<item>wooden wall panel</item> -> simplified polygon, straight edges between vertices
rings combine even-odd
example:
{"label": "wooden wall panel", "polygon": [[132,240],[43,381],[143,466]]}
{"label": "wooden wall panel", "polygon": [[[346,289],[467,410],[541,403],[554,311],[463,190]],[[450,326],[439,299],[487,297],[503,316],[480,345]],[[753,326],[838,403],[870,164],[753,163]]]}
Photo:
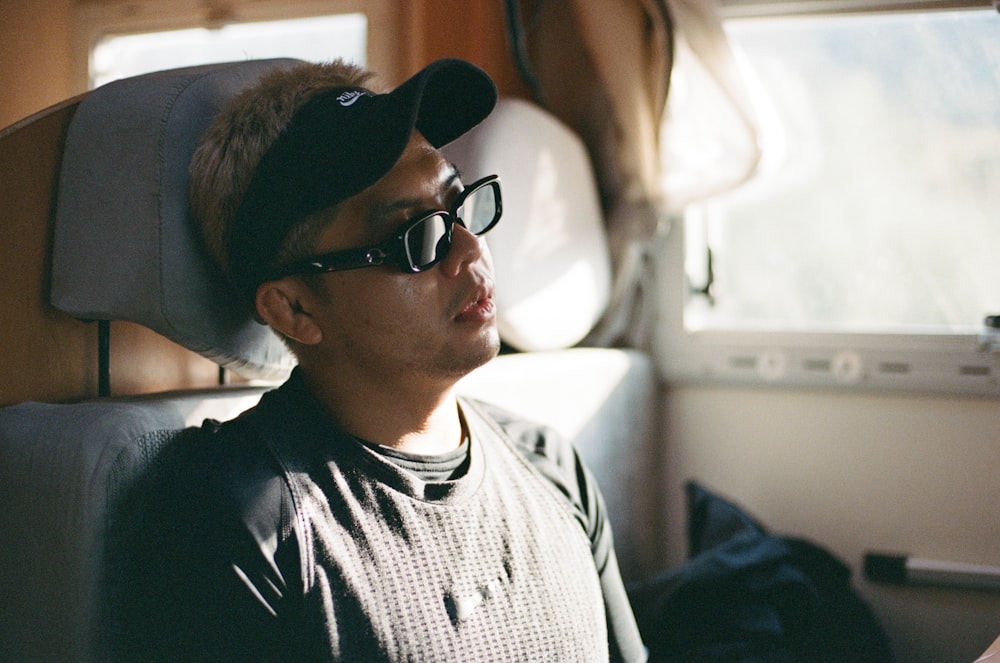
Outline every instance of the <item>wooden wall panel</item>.
{"label": "wooden wall panel", "polygon": [[76,107],[76,103],[68,103],[34,120],[12,128],[0,138],[0,261],[4,286],[0,290],[0,335],[5,349],[0,357],[0,405],[31,398],[62,400],[77,397],[91,381],[96,386],[96,371],[90,376],[91,348],[96,349],[96,328],[62,315],[47,305],[49,255],[50,251],[50,215],[60,152],[66,129]]}
{"label": "wooden wall panel", "polygon": [[33,114],[82,91],[73,89],[71,81],[71,20],[72,0],[47,0],[43,3],[36,0],[4,0],[0,5],[0,118],[0,129]]}
{"label": "wooden wall panel", "polygon": [[414,31],[413,39],[414,49],[412,72],[433,60],[445,57],[459,57],[478,65],[490,74],[504,96],[527,97],[527,90],[521,81],[509,52],[507,40],[507,29],[503,2],[499,0],[424,0],[412,6]]}

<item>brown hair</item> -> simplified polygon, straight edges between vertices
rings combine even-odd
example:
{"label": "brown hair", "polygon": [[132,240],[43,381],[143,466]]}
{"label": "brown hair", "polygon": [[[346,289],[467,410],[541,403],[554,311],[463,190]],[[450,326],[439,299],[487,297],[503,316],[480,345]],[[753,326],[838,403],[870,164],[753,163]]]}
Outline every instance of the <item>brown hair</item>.
{"label": "brown hair", "polygon": [[[374,74],[359,66],[339,60],[321,64],[306,63],[289,69],[276,70],[264,75],[257,83],[234,97],[213,121],[195,152],[190,165],[189,199],[192,212],[199,223],[206,249],[228,278],[232,276],[228,252],[228,239],[232,225],[252,176],[264,154],[287,125],[294,113],[318,93],[336,87],[367,87]],[[283,262],[306,256],[316,237],[331,219],[335,210],[327,209],[312,215],[296,224],[278,251],[278,261]]]}

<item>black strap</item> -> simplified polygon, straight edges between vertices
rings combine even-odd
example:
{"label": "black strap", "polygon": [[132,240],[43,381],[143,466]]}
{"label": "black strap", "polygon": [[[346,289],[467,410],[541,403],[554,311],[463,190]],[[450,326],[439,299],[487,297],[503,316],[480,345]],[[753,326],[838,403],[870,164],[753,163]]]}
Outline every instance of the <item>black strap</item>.
{"label": "black strap", "polygon": [[544,107],[547,106],[541,84],[528,55],[526,33],[520,4],[520,0],[505,0],[506,15],[509,40],[509,46],[516,67],[522,79],[529,88],[535,102]]}

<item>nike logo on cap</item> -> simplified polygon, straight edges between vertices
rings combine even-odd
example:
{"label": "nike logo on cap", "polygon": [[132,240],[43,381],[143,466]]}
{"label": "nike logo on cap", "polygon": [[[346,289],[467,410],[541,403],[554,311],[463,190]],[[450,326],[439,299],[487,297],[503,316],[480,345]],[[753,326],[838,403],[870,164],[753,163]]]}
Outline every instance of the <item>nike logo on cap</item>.
{"label": "nike logo on cap", "polygon": [[338,95],[337,99],[342,107],[348,107],[354,104],[360,98],[369,94],[367,92],[359,90],[350,90]]}

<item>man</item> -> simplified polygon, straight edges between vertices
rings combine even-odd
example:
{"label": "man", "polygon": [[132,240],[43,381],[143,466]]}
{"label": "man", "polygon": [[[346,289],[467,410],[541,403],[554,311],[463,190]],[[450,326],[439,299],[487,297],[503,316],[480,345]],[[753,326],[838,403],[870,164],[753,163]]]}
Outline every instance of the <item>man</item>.
{"label": "man", "polygon": [[368,72],[342,63],[304,66],[268,76],[219,114],[191,165],[191,207],[203,224],[206,245],[239,294],[287,343],[299,361],[289,381],[236,420],[185,432],[171,444],[122,517],[134,543],[115,554],[122,574],[110,636],[115,657],[167,660],[528,661],[642,660],[645,655],[621,582],[600,495],[572,448],[550,432],[491,406],[456,397],[455,382],[499,352],[491,259],[481,236],[501,219],[500,183],[493,176],[468,184],[437,149],[473,127],[493,109],[497,92],[485,73],[459,60],[434,63],[390,93],[371,92]]}

